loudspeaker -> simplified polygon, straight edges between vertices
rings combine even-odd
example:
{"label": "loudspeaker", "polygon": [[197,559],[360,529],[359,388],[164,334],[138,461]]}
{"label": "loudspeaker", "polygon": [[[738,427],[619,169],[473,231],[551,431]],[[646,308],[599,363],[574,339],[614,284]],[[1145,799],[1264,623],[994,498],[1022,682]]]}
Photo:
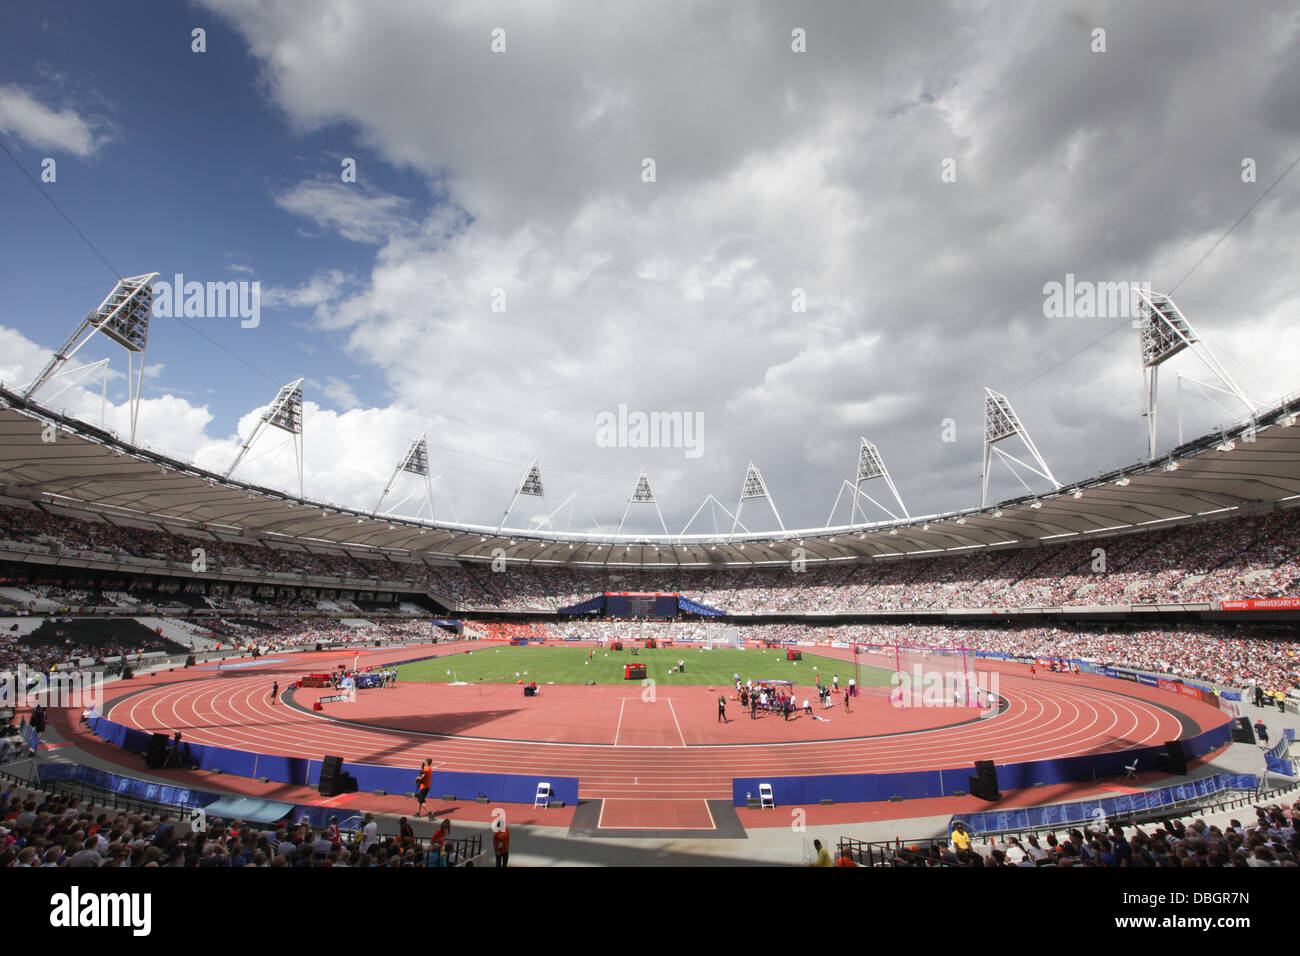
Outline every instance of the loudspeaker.
{"label": "loudspeaker", "polygon": [[1240,717],[1237,721],[1233,728],[1233,741],[1237,743],[1253,744],[1257,743],[1253,727],[1249,719],[1245,717]]}
{"label": "loudspeaker", "polygon": [[321,772],[318,784],[318,789],[321,796],[330,797],[338,795],[344,791],[341,789],[343,773],[341,768],[342,758],[338,756],[327,756],[323,759]]}
{"label": "loudspeaker", "polygon": [[145,754],[146,766],[151,769],[160,769],[166,764],[167,750],[169,739],[167,735],[162,733],[154,733],[151,737]]}
{"label": "loudspeaker", "polygon": [[1157,765],[1160,770],[1173,774],[1186,775],[1188,771],[1188,765],[1181,741],[1175,740],[1165,742],[1166,752],[1158,756]]}
{"label": "loudspeaker", "polygon": [[196,655],[189,655],[186,658],[185,665],[183,665],[187,668],[196,666]]}
{"label": "loudspeaker", "polygon": [[130,666],[124,665],[122,669],[121,679],[133,679],[133,671]]}
{"label": "loudspeaker", "polygon": [[319,652],[323,650],[322,644],[318,642],[314,646],[315,651]]}
{"label": "loudspeaker", "polygon": [[995,764],[991,761],[975,761],[976,774],[969,777],[969,791],[971,795],[987,801],[994,801],[1000,798]]}

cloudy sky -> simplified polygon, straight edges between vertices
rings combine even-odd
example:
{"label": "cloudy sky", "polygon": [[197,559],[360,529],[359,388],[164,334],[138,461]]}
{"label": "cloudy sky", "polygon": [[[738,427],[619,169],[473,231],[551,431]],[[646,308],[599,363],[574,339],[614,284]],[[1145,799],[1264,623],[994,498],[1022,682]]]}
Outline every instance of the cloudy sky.
{"label": "cloudy sky", "polygon": [[[261,324],[245,329],[237,318],[156,318],[150,337],[140,440],[223,471],[282,382],[305,377],[307,496],[369,509],[412,435],[428,432],[439,516],[495,526],[529,462],[539,458],[548,499],[558,529],[616,525],[642,467],[675,534],[710,492],[734,511],[748,460],[759,466],[787,528],[824,525],[843,479],[853,477],[860,435],[876,443],[913,515],[979,504],[983,385],[1007,393],[1057,477],[1065,483],[1146,457],[1138,336],[1124,315],[1045,316],[1044,285],[1056,281],[1145,283],[1174,297],[1249,396],[1265,403],[1300,389],[1300,245],[1300,136],[1300,12],[1292,2],[815,3],[667,4],[218,0],[168,5],[56,1],[9,10],[0,55],[0,264],[7,292],[0,308],[0,380],[23,386],[121,274],[261,283]],[[693,447],[634,448],[635,433],[602,441],[597,421],[625,405],[628,412],[682,412],[703,425]],[[238,475],[285,489],[297,484],[285,435],[261,438]],[[1165,366],[1160,447],[1176,443],[1175,374],[1209,375],[1188,353]],[[110,358],[110,426],[125,428],[125,354],[98,342],[77,359]],[[1185,394],[1188,437],[1244,411]],[[98,422],[99,383],[50,399]],[[752,531],[776,527],[763,501],[747,501],[741,519]],[[627,530],[660,530],[653,508],[634,506]],[[524,498],[510,524],[532,525],[542,503]],[[1019,494],[1016,479],[997,471],[990,497]],[[713,530],[707,508],[691,530]]]}

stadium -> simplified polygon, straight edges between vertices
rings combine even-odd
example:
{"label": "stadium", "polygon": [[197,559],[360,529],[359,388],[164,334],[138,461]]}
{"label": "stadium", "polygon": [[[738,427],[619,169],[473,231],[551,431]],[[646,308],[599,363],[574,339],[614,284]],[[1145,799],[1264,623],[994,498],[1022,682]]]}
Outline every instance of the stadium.
{"label": "stadium", "polygon": [[[1300,441],[1291,398],[1177,447],[1157,461],[969,511],[767,534],[597,535],[433,522],[333,507],[192,467],[37,403],[40,377],[23,391],[0,390],[3,559],[9,663],[48,668],[48,679],[21,697],[28,707],[60,697],[59,672],[113,676],[98,707],[51,709],[48,727],[99,764],[32,762],[30,782],[117,793],[181,813],[234,813],[263,824],[335,818],[359,832],[363,812],[396,814],[413,799],[411,776],[430,757],[430,786],[456,820],[562,827],[569,838],[735,839],[766,827],[839,826],[838,850],[856,863],[903,862],[928,835],[908,833],[909,851],[852,835],[854,825],[885,816],[901,829],[948,806],[956,822],[990,841],[1095,819],[1134,822],[1259,800],[1261,793],[1295,785],[1284,736],[1261,775],[1221,761],[1232,741],[1256,743],[1246,707],[1256,688],[1294,718],[1299,694],[1293,637],[1300,596],[1294,546],[1300,538]],[[121,280],[76,331],[129,343],[131,322],[149,325],[153,276]],[[1151,296],[1138,334],[1175,352],[1203,344],[1172,299]],[[1006,398],[989,391],[984,425],[988,450],[1006,436],[1033,443]],[[283,388],[261,421],[300,436],[305,429],[300,381]],[[855,487],[889,476],[874,447],[863,439]],[[394,469],[428,479],[426,444],[416,439]],[[534,462],[514,493],[542,495],[543,477]],[[20,729],[29,761],[47,747],[27,723]],[[768,493],[752,464],[740,503]],[[465,863],[483,859],[482,838],[463,837]],[[655,503],[644,474],[627,503]],[[140,756],[159,774],[138,776]],[[339,695],[339,674],[357,686]]]}
{"label": "stadium", "polygon": [[[704,415],[693,411],[637,412],[638,398],[605,403],[580,461],[547,442],[543,365],[486,355],[443,361],[436,331],[393,337],[399,350],[424,351],[404,407],[418,406],[420,378],[535,379],[504,420],[455,418],[440,408],[408,434],[361,417],[376,446],[343,441],[342,393],[324,355],[343,320],[259,352],[237,336],[269,324],[237,281],[187,281],[165,242],[89,239],[75,221],[94,204],[45,197],[77,235],[59,241],[108,262],[134,261],[76,309],[25,328],[22,357],[0,363],[0,861],[7,867],[858,866],[875,868],[1282,867],[1299,863],[1300,773],[1290,748],[1300,727],[1300,392],[1292,376],[1240,386],[1245,363],[1215,334],[1214,310],[1179,288],[1255,223],[1269,219],[1268,188],[1214,220],[1216,241],[1150,265],[1165,283],[1035,283],[1026,310],[1100,320],[1068,343],[1017,350],[1018,335],[960,362],[978,415],[943,416],[943,404],[886,426],[887,414],[855,396],[848,415],[772,411],[767,425],[738,421],[725,452],[693,476]],[[1090,375],[1142,384],[1140,417],[1111,389],[1049,407],[1029,387],[1083,355]],[[623,366],[660,364],[674,381],[676,350],[706,355],[689,387],[727,389],[725,356],[705,343],[657,341]],[[583,356],[563,374],[620,388],[588,329],[564,347]],[[219,388],[234,437],[212,440],[186,395]],[[603,488],[605,516],[577,531],[575,473]],[[927,432],[927,452],[889,452],[874,427]],[[149,383],[185,354],[186,379],[162,397]],[[472,504],[463,522],[438,494],[459,480]],[[188,317],[230,320],[185,339],[178,323]],[[762,403],[738,388],[728,404],[762,420]],[[307,286],[271,299],[282,310],[305,307]],[[273,383],[223,380],[239,362]],[[788,529],[777,502],[789,488],[798,519]],[[1289,166],[1272,183],[1294,200]],[[890,391],[889,360],[870,371]],[[805,518],[834,498],[823,525]]]}

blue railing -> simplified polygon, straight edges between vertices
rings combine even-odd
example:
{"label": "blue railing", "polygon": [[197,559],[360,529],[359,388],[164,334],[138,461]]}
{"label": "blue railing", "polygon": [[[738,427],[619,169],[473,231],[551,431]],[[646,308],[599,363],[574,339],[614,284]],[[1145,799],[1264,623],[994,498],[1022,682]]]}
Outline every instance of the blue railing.
{"label": "blue railing", "polygon": [[37,769],[39,780],[43,783],[54,781],[64,781],[73,782],[114,794],[125,799],[189,809],[207,806],[219,798],[218,794],[177,786],[141,780],[78,764],[41,764]]}
{"label": "blue railing", "polygon": [[948,828],[959,822],[975,834],[988,835],[1050,829],[1073,825],[1089,825],[1105,827],[1119,821],[1177,810],[1181,806],[1199,802],[1229,791],[1258,792],[1260,781],[1255,775],[1221,773],[1207,777],[1153,790],[1053,805],[998,811],[987,811],[959,814],[952,817]]}

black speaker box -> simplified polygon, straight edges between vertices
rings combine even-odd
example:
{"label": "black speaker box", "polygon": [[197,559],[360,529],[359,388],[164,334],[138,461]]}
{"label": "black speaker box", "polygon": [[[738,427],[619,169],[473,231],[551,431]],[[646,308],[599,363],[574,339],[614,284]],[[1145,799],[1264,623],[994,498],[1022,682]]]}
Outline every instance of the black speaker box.
{"label": "black speaker box", "polygon": [[1172,774],[1187,775],[1188,767],[1186,756],[1181,741],[1175,740],[1165,742],[1166,752],[1157,757],[1157,767],[1164,772]]}
{"label": "black speaker box", "polygon": [[151,769],[160,769],[166,764],[167,750],[169,739],[167,735],[162,733],[155,733],[151,737],[145,754],[146,766]]}
{"label": "black speaker box", "polygon": [[969,793],[978,798],[989,801],[994,801],[1000,798],[995,764],[991,761],[984,760],[975,762],[976,775],[969,777]]}
{"label": "black speaker box", "polygon": [[1237,720],[1233,727],[1233,741],[1237,743],[1242,743],[1253,744],[1257,743],[1253,727],[1248,717],[1242,717]]}
{"label": "black speaker box", "polygon": [[346,792],[344,781],[345,775],[342,770],[342,758],[338,756],[327,756],[323,759],[321,772],[318,784],[318,790],[321,796],[331,797]]}

